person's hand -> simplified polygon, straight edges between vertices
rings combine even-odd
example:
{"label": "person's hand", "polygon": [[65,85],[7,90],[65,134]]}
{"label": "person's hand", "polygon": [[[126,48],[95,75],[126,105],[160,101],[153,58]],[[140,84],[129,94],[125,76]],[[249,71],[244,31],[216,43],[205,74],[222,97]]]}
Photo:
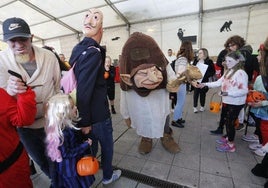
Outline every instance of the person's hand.
{"label": "person's hand", "polygon": [[26,92],[27,88],[24,83],[21,79],[14,76],[10,76],[7,82],[7,86],[6,90],[7,92],[10,96],[14,96],[18,94]]}
{"label": "person's hand", "polygon": [[197,82],[196,88],[199,88],[201,89],[206,86],[205,85],[204,83],[199,83]]}
{"label": "person's hand", "polygon": [[127,119],[125,119],[126,124],[128,127],[129,129],[131,126],[131,119],[129,118]]}
{"label": "person's hand", "polygon": [[82,127],[81,129],[82,133],[86,135],[87,134],[89,134],[92,129],[91,126],[87,126],[89,127]]}
{"label": "person's hand", "polygon": [[85,141],[88,142],[88,143],[91,147],[92,143],[92,140],[89,138]]}
{"label": "person's hand", "polygon": [[262,107],[262,101],[258,101],[254,102],[249,102],[248,105],[255,108]]}

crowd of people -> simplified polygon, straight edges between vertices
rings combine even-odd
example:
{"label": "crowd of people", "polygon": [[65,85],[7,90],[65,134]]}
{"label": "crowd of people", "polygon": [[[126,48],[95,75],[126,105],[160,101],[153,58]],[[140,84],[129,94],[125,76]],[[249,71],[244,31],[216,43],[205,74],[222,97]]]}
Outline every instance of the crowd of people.
{"label": "crowd of people", "polygon": [[[112,64],[111,56],[106,56],[106,50],[100,45],[103,33],[103,13],[98,9],[89,9],[86,14],[83,21],[83,32],[85,37],[73,48],[69,61],[66,61],[64,54],[59,54],[51,47],[45,46],[41,48],[32,44],[33,35],[30,30],[29,25],[21,18],[8,18],[3,23],[3,39],[8,45],[7,49],[0,52],[1,70],[0,76],[1,112],[1,119],[5,122],[0,131],[2,136],[0,140],[1,145],[0,160],[0,187],[22,187],[29,188],[33,187],[30,177],[29,159],[32,159],[49,178],[53,188],[66,187],[87,188],[91,186],[95,179],[94,175],[80,176],[76,170],[76,162],[85,155],[91,155],[96,156],[100,145],[101,151],[102,183],[106,185],[118,180],[121,175],[121,170],[113,169],[112,163],[114,147],[113,142],[113,130],[111,114],[116,114],[114,102],[115,98],[115,69]],[[236,35],[227,39],[223,49],[218,56],[217,65],[222,68],[221,73],[222,77],[215,81],[210,80],[215,74],[214,64],[206,48],[200,48],[196,57],[191,42],[187,41],[182,42],[176,55],[169,48],[167,58],[152,37],[139,32],[132,33],[122,49],[122,56],[120,60],[121,91],[120,102],[120,112],[128,127],[134,128],[141,139],[138,149],[139,154],[145,155],[151,152],[153,139],[160,139],[164,149],[173,154],[180,152],[179,144],[173,138],[171,126],[183,128],[187,125],[183,115],[187,92],[187,84],[193,88],[193,113],[206,111],[206,94],[210,88],[219,87],[222,100],[220,123],[217,129],[209,132],[222,136],[215,141],[219,144],[216,149],[221,152],[235,152],[236,148],[235,141],[236,130],[243,130],[245,115],[252,117],[256,127],[254,134],[243,135],[243,140],[255,143],[248,145],[257,155],[264,156],[263,162],[252,169],[253,174],[263,177],[268,177],[268,132],[267,128],[268,120],[268,39],[259,47],[258,64],[253,62],[252,49],[241,36]],[[62,94],[60,83],[63,71],[68,71],[75,63],[74,74],[77,82],[75,99],[67,94]],[[250,90],[258,91],[266,96],[266,100],[246,102],[247,96]],[[191,79],[189,65],[197,67],[203,77],[196,79]],[[173,113],[171,123],[170,98]],[[198,98],[201,102],[198,110]],[[10,26],[16,26],[10,31]],[[258,76],[253,76],[256,71]]]}
{"label": "crowd of people", "polygon": [[[101,147],[101,164],[103,171],[103,178],[102,183],[106,185],[116,181],[121,175],[121,170],[114,170],[112,166],[113,152],[113,130],[107,95],[106,81],[104,77],[105,70],[104,61],[106,56],[105,51],[100,45],[103,32],[103,13],[97,9],[90,9],[85,15],[83,23],[84,39],[73,48],[69,63],[62,59],[63,54],[58,55],[53,48],[46,46],[41,48],[32,44],[33,35],[28,24],[23,19],[14,17],[6,19],[3,23],[3,39],[8,44],[8,48],[0,53],[1,65],[0,83],[2,100],[1,119],[6,123],[0,130],[2,134],[0,158],[0,186],[5,188],[18,187],[29,188],[33,187],[30,177],[29,155],[51,181],[51,187],[75,187],[87,188],[91,186],[95,179],[93,175],[83,177],[78,175],[76,169],[76,162],[85,154],[97,155],[99,142]],[[76,61],[75,75],[77,79],[76,105],[70,96],[62,94],[60,84],[62,70],[67,72]],[[112,101],[113,94],[110,92],[109,96]],[[113,113],[116,111],[112,108]]]}

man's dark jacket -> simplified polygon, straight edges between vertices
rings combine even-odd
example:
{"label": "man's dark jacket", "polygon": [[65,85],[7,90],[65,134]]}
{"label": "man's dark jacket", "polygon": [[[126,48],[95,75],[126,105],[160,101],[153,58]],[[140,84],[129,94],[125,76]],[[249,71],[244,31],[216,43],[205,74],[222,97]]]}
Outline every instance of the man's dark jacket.
{"label": "man's dark jacket", "polygon": [[82,41],[73,48],[72,54],[70,58],[70,64],[73,65],[75,61],[76,63],[74,70],[77,81],[77,106],[81,119],[78,124],[78,127],[84,127],[89,126],[95,123],[104,121],[111,116],[110,115],[109,106],[107,96],[106,82],[104,78],[104,69],[105,51],[96,41],[91,38],[85,37]]}

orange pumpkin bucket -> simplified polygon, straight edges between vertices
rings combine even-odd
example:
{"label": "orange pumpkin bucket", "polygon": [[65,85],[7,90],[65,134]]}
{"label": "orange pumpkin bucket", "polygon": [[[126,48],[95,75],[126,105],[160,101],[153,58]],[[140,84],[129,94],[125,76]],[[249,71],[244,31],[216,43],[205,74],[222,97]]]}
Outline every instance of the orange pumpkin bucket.
{"label": "orange pumpkin bucket", "polygon": [[[97,159],[93,156],[85,156],[78,160],[78,161],[76,165],[77,171],[77,172],[80,176],[84,176],[93,175],[97,173],[99,169],[99,163]],[[93,154],[92,149],[90,146],[91,155]]]}
{"label": "orange pumpkin bucket", "polygon": [[96,174],[99,169],[99,163],[97,159],[95,157],[91,156],[84,156],[86,157],[82,157],[77,163],[77,173],[81,176],[85,176],[92,175]]}
{"label": "orange pumpkin bucket", "polygon": [[264,93],[254,90],[252,90],[248,92],[246,100],[246,103],[252,103],[260,101],[266,100],[266,97]]}
{"label": "orange pumpkin bucket", "polygon": [[210,107],[210,112],[215,113],[219,113],[220,112],[221,104],[221,99],[219,102],[215,101],[213,101],[214,95],[218,93],[216,92],[211,96]]}

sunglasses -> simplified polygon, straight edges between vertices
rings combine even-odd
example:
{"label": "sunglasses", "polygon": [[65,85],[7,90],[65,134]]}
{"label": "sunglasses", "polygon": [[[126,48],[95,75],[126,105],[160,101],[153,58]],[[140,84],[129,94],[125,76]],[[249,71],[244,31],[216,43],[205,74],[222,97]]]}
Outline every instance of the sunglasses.
{"label": "sunglasses", "polygon": [[231,47],[237,45],[235,44],[229,44],[228,48],[229,47]]}

